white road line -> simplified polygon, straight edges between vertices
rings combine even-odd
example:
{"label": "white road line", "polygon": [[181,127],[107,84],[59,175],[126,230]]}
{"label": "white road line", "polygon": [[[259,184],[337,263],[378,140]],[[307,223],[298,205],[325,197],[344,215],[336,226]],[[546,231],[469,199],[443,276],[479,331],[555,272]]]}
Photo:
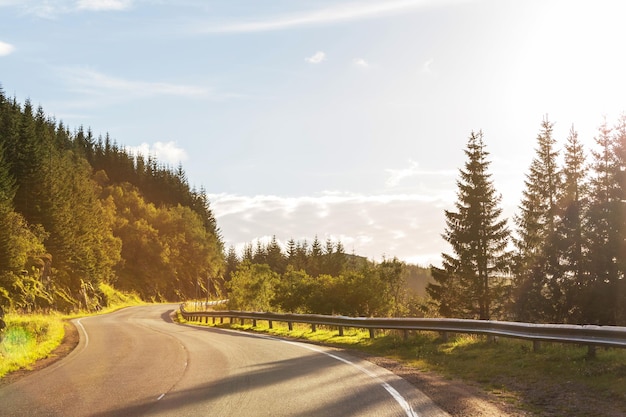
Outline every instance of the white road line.
{"label": "white road line", "polygon": [[419,417],[418,415],[400,393],[390,385],[375,374],[363,367],[349,360],[309,345],[280,339],[276,339],[285,343],[293,345],[323,354],[354,367],[363,373],[376,380],[381,384],[384,389],[388,391],[391,396],[395,399],[402,408],[408,417]]}
{"label": "white road line", "polygon": [[165,393],[161,394],[157,399],[157,401],[161,400],[165,395]]}
{"label": "white road line", "polygon": [[86,348],[88,346],[89,342],[89,338],[85,328],[84,327],[80,320],[82,319],[77,319],[76,322],[78,325],[82,330],[85,337],[85,344],[84,348]]}

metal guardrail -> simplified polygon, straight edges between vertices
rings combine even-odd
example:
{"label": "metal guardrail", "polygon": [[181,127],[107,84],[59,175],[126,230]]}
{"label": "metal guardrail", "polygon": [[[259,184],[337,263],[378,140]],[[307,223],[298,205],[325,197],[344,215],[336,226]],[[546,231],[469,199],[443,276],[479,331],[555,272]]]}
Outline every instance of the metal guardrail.
{"label": "metal guardrail", "polygon": [[341,336],[344,327],[369,329],[371,338],[375,336],[375,330],[400,330],[405,331],[405,336],[411,331],[432,331],[441,333],[445,339],[449,333],[484,334],[484,335],[523,339],[533,341],[535,350],[539,350],[540,342],[552,342],[580,344],[589,346],[591,355],[596,346],[626,348],[626,327],[585,325],[549,324],[537,324],[517,322],[438,318],[381,318],[334,316],[325,315],[258,312],[226,311],[187,312],[181,304],[181,314],[187,321],[202,321],[203,317],[207,323],[209,318],[215,319],[219,317],[222,323],[224,318],[229,318],[232,323],[236,319],[242,320],[252,320],[255,326],[257,320],[267,320],[272,327],[272,322],[286,322],[292,329],[292,323],[303,323],[311,325],[314,332],[317,325],[337,327]]}

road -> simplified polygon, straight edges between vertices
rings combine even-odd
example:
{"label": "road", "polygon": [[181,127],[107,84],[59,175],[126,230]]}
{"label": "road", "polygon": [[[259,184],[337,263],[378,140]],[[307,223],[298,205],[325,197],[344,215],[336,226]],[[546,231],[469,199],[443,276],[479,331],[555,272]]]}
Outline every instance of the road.
{"label": "road", "polygon": [[73,320],[80,333],[80,343],[67,357],[50,366],[0,388],[0,416],[322,416],[446,416],[427,397],[401,378],[369,362],[352,357],[338,350],[265,336],[220,329],[173,323],[170,316],[176,305],[154,305],[129,308],[110,314]]}

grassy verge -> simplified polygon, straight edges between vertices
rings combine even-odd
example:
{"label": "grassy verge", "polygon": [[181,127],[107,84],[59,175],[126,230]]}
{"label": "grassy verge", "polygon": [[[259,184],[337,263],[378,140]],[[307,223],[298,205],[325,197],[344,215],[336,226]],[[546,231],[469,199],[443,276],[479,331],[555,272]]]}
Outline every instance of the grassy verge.
{"label": "grassy verge", "polygon": [[105,313],[129,306],[145,304],[137,295],[120,292],[105,284],[101,284],[100,289],[107,301],[107,307],[97,312],[79,312],[67,315],[63,315],[56,313],[44,315],[25,315],[7,314],[5,320],[7,327],[3,333],[0,345],[0,379],[11,372],[24,368],[28,368],[38,360],[48,357],[62,342],[65,334],[64,329],[65,321],[72,318]]}
{"label": "grassy verge", "polygon": [[591,359],[587,357],[587,347],[544,342],[539,352],[533,351],[531,342],[512,339],[499,339],[495,343],[482,336],[459,334],[444,342],[436,332],[411,332],[407,340],[401,333],[392,331],[378,332],[375,339],[370,339],[368,331],[345,328],[343,336],[339,336],[336,329],[329,329],[318,326],[316,332],[312,332],[310,326],[294,324],[291,332],[285,324],[274,322],[272,330],[265,321],[258,321],[255,328],[249,323],[242,325],[235,323],[217,324],[213,326],[249,331],[261,332],[274,335],[313,341],[339,347],[359,350],[369,354],[391,358],[422,371],[433,371],[448,378],[456,378],[477,383],[484,388],[497,394],[510,393],[522,398],[531,390],[576,388],[601,398],[626,404],[626,349],[598,349],[595,358]]}
{"label": "grassy verge", "polygon": [[24,316],[8,315],[4,318],[7,324],[0,347],[0,378],[8,373],[22,368],[26,368],[39,359],[47,357],[62,341],[64,336],[64,323],[61,315],[36,315]]}

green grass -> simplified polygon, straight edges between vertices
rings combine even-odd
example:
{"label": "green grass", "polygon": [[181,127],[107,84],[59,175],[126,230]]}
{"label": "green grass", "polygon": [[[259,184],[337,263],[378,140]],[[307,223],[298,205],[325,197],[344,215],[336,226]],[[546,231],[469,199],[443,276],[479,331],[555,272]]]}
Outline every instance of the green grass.
{"label": "green grass", "polygon": [[39,315],[19,316],[11,314],[4,317],[7,327],[4,332],[2,341],[0,345],[0,378],[8,373],[23,368],[27,368],[36,361],[46,357],[62,342],[64,335],[64,322],[61,315]]}
{"label": "green grass", "polygon": [[562,386],[566,384],[575,384],[599,397],[626,403],[626,349],[608,349],[598,348],[595,358],[589,358],[587,347],[583,346],[552,343],[543,343],[539,351],[534,353],[532,343],[528,341],[501,338],[494,342],[483,336],[458,334],[447,341],[442,340],[439,334],[430,332],[411,332],[406,340],[401,332],[391,331],[377,331],[375,339],[370,339],[368,331],[345,328],[343,336],[339,336],[337,330],[318,326],[316,332],[312,332],[309,325],[294,324],[292,332],[288,330],[287,324],[274,322],[271,330],[265,321],[257,321],[256,328],[247,320],[244,325],[233,323],[216,324],[216,326],[248,331],[261,332],[274,335],[312,341],[361,351],[374,355],[392,358],[422,371],[433,371],[447,378],[456,378],[477,383],[486,389],[498,394],[525,395],[521,391],[529,388]]}

